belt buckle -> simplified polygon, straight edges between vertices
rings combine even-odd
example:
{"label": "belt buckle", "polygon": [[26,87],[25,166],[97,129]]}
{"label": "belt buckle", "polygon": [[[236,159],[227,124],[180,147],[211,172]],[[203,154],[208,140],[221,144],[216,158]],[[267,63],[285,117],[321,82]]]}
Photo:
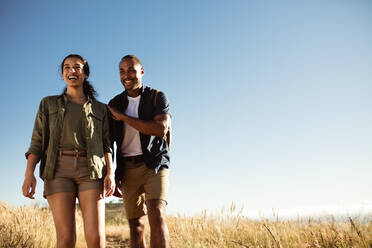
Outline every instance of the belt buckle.
{"label": "belt buckle", "polygon": [[139,156],[131,156],[133,157],[128,157],[124,160],[128,163],[125,164],[126,168],[130,169],[134,169],[140,167],[142,164],[141,158],[143,157]]}
{"label": "belt buckle", "polygon": [[138,164],[141,160],[141,155],[136,155],[138,156],[133,157],[133,160],[135,164]]}
{"label": "belt buckle", "polygon": [[130,158],[130,161],[135,164],[136,164],[137,161],[136,156],[134,156]]}
{"label": "belt buckle", "polygon": [[138,164],[141,160],[143,158],[139,155],[135,156],[126,157],[125,160],[128,160],[126,161],[130,162],[134,164]]}
{"label": "belt buckle", "polygon": [[78,158],[79,156],[79,150],[75,148],[74,150],[75,154],[75,157]]}

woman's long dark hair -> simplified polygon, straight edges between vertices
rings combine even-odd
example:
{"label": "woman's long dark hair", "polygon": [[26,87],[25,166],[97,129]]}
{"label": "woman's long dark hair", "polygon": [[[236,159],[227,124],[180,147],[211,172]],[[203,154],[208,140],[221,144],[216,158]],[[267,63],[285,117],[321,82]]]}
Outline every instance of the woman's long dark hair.
{"label": "woman's long dark hair", "polygon": [[[71,54],[67,56],[66,56],[62,62],[61,65],[61,73],[63,73],[63,66],[66,59],[71,58],[77,58],[81,60],[83,64],[83,71],[87,77],[89,77],[90,71],[88,62],[81,56],[77,54]],[[92,99],[96,100],[97,95],[98,95],[91,83],[85,77],[83,84],[83,91],[86,96]],[[67,90],[67,89],[66,87],[64,90],[64,94]]]}

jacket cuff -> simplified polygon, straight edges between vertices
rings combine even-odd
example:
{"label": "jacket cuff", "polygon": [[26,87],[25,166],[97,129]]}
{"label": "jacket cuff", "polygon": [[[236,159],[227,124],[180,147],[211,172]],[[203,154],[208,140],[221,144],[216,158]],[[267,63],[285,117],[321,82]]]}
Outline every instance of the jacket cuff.
{"label": "jacket cuff", "polygon": [[111,153],[112,155],[113,151],[111,147],[105,147],[104,150],[105,155],[107,153]]}
{"label": "jacket cuff", "polygon": [[29,149],[25,154],[26,159],[28,159],[28,157],[31,153],[36,155],[40,157],[41,153],[36,149],[30,148]]}

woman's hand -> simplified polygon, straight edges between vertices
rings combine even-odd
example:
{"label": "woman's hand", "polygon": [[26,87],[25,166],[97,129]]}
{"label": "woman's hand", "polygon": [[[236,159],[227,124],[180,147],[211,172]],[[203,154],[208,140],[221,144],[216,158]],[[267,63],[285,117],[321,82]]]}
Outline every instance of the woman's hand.
{"label": "woman's hand", "polygon": [[31,198],[29,199],[34,199],[35,190],[37,182],[35,177],[34,174],[26,174],[22,188],[23,195],[26,197]]}
{"label": "woman's hand", "polygon": [[113,166],[112,161],[112,154],[108,152],[104,154],[105,158],[105,159],[107,167],[106,173],[107,173],[104,179],[104,195],[107,197],[111,196],[114,192],[115,188],[115,166]]}
{"label": "woman's hand", "polygon": [[114,192],[115,188],[115,178],[114,174],[109,174],[105,176],[104,181],[104,186],[105,196],[107,197],[111,196]]}
{"label": "woman's hand", "polygon": [[36,179],[34,175],[34,173],[35,167],[39,160],[39,156],[35,154],[31,153],[30,153],[27,158],[27,164],[26,169],[24,182],[22,187],[22,191],[24,196],[30,198],[30,199],[34,199],[35,190],[36,186]]}

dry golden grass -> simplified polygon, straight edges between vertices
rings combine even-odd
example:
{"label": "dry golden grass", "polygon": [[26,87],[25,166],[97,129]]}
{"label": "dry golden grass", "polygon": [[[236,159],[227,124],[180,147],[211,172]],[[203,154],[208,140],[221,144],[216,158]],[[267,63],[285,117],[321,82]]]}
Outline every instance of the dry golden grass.
{"label": "dry golden grass", "polygon": [[209,215],[205,212],[199,216],[188,217],[180,215],[168,218],[168,225],[171,233],[172,247],[201,247],[205,248],[220,247],[283,247],[315,248],[326,247],[343,247],[347,248],[354,247],[372,247],[372,221],[367,221],[364,225],[360,222],[356,222],[349,218],[345,221],[335,221],[334,217],[326,221],[317,221],[310,219],[306,219],[298,218],[297,221],[289,220],[281,220],[277,217],[272,220],[263,219],[260,221],[254,221],[241,216],[241,211],[236,211],[235,205],[232,205],[229,213],[224,213],[217,215]]}
{"label": "dry golden grass", "polygon": [[[35,206],[12,207],[3,202],[0,202],[0,247],[13,248],[22,248],[29,247],[46,248],[55,247],[56,240],[54,223],[50,210],[46,208],[42,208]],[[77,230],[77,247],[85,247],[85,241],[83,231],[83,224],[81,214],[77,211],[77,222],[76,226]]]}
{"label": "dry golden grass", "polygon": [[368,247],[372,247],[372,222],[365,225],[347,223],[325,222],[303,221],[304,220],[294,221],[253,221],[244,218],[224,219],[203,215],[198,217],[170,217],[168,222],[172,239],[172,247],[267,247]]}
{"label": "dry golden grass", "polygon": [[[357,221],[350,218],[343,221],[336,221],[331,218],[326,221],[319,221],[299,218],[295,221],[283,220],[276,218],[269,220],[254,221],[242,216],[241,211],[237,211],[233,204],[229,211],[209,216],[206,212],[196,216],[169,216],[167,220],[171,238],[171,247],[200,247],[204,248],[215,247],[219,248],[240,247],[297,247],[301,248],[340,247],[361,247],[365,248],[372,247],[372,221]],[[0,203],[0,247],[55,247],[55,234],[53,220],[49,210],[36,207],[11,207],[4,203]],[[108,207],[106,211],[106,227],[107,247],[129,247],[129,229],[124,217],[122,206]],[[82,218],[78,212],[77,217],[77,248],[86,247],[83,233]],[[149,241],[149,231],[145,238]]]}

